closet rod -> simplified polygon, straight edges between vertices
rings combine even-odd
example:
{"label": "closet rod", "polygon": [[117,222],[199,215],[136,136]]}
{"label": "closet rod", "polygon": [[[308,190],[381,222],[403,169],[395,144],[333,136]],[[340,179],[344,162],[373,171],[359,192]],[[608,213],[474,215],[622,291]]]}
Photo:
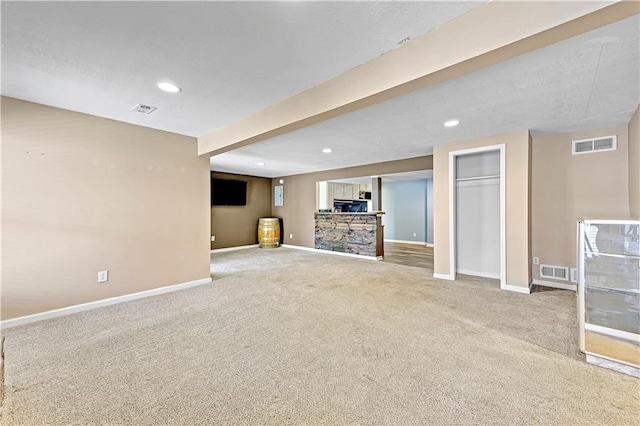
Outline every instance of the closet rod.
{"label": "closet rod", "polygon": [[456,178],[456,182],[467,181],[477,180],[486,179],[500,178],[500,177],[499,173],[498,175],[493,175],[483,176],[464,178]]}

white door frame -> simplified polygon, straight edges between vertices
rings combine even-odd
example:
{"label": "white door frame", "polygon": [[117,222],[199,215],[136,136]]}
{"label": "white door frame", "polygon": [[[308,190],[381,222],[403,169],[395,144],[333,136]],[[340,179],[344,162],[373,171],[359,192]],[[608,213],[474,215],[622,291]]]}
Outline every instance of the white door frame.
{"label": "white door frame", "polygon": [[507,289],[506,276],[506,160],[505,156],[506,152],[506,144],[495,144],[497,145],[484,146],[475,148],[453,151],[449,152],[449,266],[449,276],[445,278],[451,280],[455,280],[456,272],[456,204],[456,157],[463,155],[491,151],[500,151],[500,289]]}

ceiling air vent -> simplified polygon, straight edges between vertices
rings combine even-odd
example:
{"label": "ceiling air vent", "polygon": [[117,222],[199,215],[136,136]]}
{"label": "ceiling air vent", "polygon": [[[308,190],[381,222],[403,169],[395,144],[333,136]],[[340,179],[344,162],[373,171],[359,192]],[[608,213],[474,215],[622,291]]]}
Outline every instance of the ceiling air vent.
{"label": "ceiling air vent", "polygon": [[540,265],[540,278],[549,278],[557,280],[561,280],[568,281],[568,272],[569,272],[567,267],[556,266],[550,265]]}
{"label": "ceiling air vent", "polygon": [[156,107],[146,105],[142,104],[138,104],[131,110],[134,111],[135,111],[146,114],[149,114],[157,109]]}
{"label": "ceiling air vent", "polygon": [[597,152],[602,151],[609,151],[616,150],[617,146],[617,138],[614,134],[613,136],[609,136],[592,139],[578,140],[572,141],[572,153],[573,155]]}

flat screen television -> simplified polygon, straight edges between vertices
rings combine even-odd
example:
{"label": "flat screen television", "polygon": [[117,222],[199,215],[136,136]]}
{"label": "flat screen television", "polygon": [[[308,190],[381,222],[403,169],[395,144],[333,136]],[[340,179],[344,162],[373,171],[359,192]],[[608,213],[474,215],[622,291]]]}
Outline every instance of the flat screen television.
{"label": "flat screen television", "polygon": [[246,181],[211,178],[211,206],[246,206],[247,183]]}

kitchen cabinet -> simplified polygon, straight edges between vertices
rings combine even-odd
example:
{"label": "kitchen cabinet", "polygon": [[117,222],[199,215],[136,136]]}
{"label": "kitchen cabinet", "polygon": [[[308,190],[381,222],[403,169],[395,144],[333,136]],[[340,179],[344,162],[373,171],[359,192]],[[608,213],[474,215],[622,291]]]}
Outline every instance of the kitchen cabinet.
{"label": "kitchen cabinet", "polygon": [[358,185],[359,189],[359,191],[371,192],[372,190],[372,183],[363,183]]}
{"label": "kitchen cabinet", "polygon": [[372,197],[367,198],[367,193],[371,194],[373,185],[370,183],[365,183],[357,185],[357,196],[359,200],[371,199],[370,198]]}
{"label": "kitchen cabinet", "polygon": [[338,183],[333,183],[329,182],[328,187],[328,194],[332,195],[331,205],[334,199],[345,200],[358,200],[359,185]]}
{"label": "kitchen cabinet", "polygon": [[[333,208],[335,200],[346,201],[350,200],[359,201],[365,200],[365,192],[371,192],[372,188],[372,183],[355,184],[332,182],[326,182],[326,192],[324,189],[318,193],[323,197],[321,201],[320,199],[319,205],[329,209]],[[367,199],[368,211],[371,211],[371,201]]]}

